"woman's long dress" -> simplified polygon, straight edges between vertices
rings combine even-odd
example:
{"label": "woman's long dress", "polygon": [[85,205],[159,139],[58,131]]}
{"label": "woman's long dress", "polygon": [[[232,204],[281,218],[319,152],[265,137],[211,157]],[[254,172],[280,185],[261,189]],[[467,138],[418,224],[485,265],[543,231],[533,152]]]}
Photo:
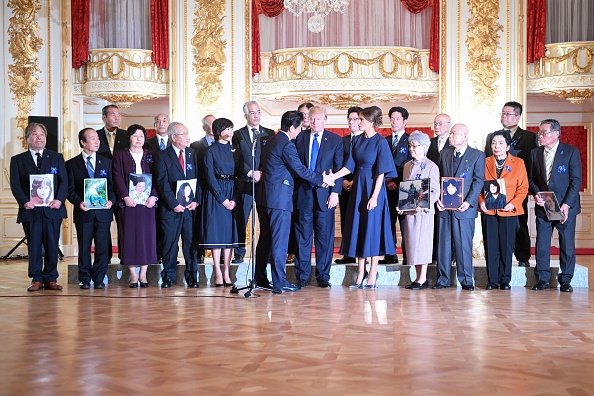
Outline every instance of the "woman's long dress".
{"label": "woman's long dress", "polygon": [[351,154],[345,166],[355,174],[345,217],[345,224],[340,253],[350,257],[370,257],[395,254],[395,246],[390,224],[390,217],[386,191],[385,182],[382,183],[381,190],[378,196],[376,209],[367,210],[368,201],[373,193],[376,178],[383,173],[387,177],[396,177],[396,172],[390,148],[385,138],[377,133],[369,138],[362,134],[353,138]]}
{"label": "woman's long dress", "polygon": [[[230,144],[215,142],[208,150],[205,157],[206,187],[203,197],[202,218],[202,238],[200,248],[230,248],[244,245],[245,241],[239,241],[239,230],[244,226],[241,211],[241,194],[244,175],[241,174],[243,162],[240,151],[236,149]],[[226,199],[233,200],[238,204],[233,210],[226,209],[222,204]],[[231,180],[216,177],[216,175],[233,176]]]}
{"label": "woman's long dress", "polygon": [[404,165],[403,172],[403,180],[430,179],[430,198],[429,196],[430,209],[428,213],[420,212],[422,213],[410,212],[406,213],[404,225],[405,233],[405,245],[407,256],[407,265],[413,265],[428,264],[432,262],[435,209],[434,204],[439,199],[440,191],[439,170],[437,165],[426,157],[418,161],[411,160]]}

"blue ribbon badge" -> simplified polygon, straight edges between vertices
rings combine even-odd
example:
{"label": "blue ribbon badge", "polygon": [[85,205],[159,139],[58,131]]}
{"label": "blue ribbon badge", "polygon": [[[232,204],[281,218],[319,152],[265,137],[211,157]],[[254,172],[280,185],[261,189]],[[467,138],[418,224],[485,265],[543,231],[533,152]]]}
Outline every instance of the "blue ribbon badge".
{"label": "blue ribbon badge", "polygon": [[99,176],[104,176],[106,177],[107,175],[106,170],[102,169],[101,169],[99,173],[101,175]]}
{"label": "blue ribbon badge", "polygon": [[50,173],[53,174],[57,174],[58,172],[56,167],[51,167],[50,169]]}
{"label": "blue ribbon badge", "polygon": [[401,147],[399,151],[402,154],[406,154],[407,152],[407,147]]}
{"label": "blue ribbon badge", "polygon": [[558,172],[559,173],[563,173],[567,171],[567,168],[563,165],[561,165],[557,168]]}
{"label": "blue ribbon badge", "polygon": [[418,172],[415,176],[415,180],[420,180],[421,178],[421,174],[419,173]]}
{"label": "blue ribbon badge", "polygon": [[514,138],[511,142],[511,146],[514,147],[516,146],[517,142]]}
{"label": "blue ribbon badge", "polygon": [[194,168],[193,167],[192,164],[187,164],[186,167],[187,170],[190,171]]}
{"label": "blue ribbon badge", "polygon": [[512,168],[509,166],[505,166],[504,170],[508,171],[506,172],[511,172]]}
{"label": "blue ribbon badge", "polygon": [[468,173],[464,172],[460,174],[459,177],[461,178],[465,178],[467,174]]}

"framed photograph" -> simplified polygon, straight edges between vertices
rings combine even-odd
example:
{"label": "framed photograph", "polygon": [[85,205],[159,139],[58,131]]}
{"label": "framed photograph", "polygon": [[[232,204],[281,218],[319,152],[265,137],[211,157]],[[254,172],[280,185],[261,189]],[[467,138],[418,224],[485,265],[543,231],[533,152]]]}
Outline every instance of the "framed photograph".
{"label": "framed photograph", "polygon": [[84,201],[88,209],[106,209],[108,200],[107,193],[107,178],[88,178],[84,180]]}
{"label": "framed photograph", "polygon": [[502,209],[506,206],[507,202],[505,183],[505,179],[497,179],[493,180],[484,180],[484,188],[483,192],[485,200],[485,204],[488,210],[495,210]]}
{"label": "framed photograph", "polygon": [[538,193],[541,198],[545,201],[544,209],[547,217],[549,221],[559,221],[564,219],[563,213],[561,213],[559,204],[554,193],[550,191],[542,191]]}
{"label": "framed photograph", "polygon": [[460,207],[463,201],[464,185],[464,178],[446,177],[441,177],[441,201],[444,206],[446,210],[454,210]]}
{"label": "framed photograph", "polygon": [[136,204],[145,205],[150,195],[152,188],[152,174],[130,174],[129,189],[129,196],[133,199]]}
{"label": "framed photograph", "polygon": [[184,206],[188,206],[195,198],[196,187],[197,179],[190,179],[186,180],[181,180],[177,181],[176,189],[177,193],[177,199],[180,205]]}
{"label": "framed photograph", "polygon": [[36,207],[37,206],[47,206],[54,198],[54,174],[39,174],[37,175],[30,175],[30,201],[34,203]]}
{"label": "framed photograph", "polygon": [[416,208],[419,207],[422,209],[429,209],[430,196],[430,179],[411,180],[402,181],[399,185],[399,197],[397,210],[407,212],[416,212]]}

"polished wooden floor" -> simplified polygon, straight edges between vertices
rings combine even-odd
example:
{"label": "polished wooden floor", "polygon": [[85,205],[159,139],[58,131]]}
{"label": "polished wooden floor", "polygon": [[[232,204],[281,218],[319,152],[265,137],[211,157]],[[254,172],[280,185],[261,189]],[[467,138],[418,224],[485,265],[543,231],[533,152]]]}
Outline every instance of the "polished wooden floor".
{"label": "polished wooden floor", "polygon": [[[178,286],[166,291],[154,286],[143,290],[111,285],[105,290],[80,291],[76,285],[66,285],[66,264],[75,260],[68,257],[60,266],[64,291],[29,293],[25,260],[0,261],[0,329],[2,337],[0,368],[0,395],[105,395],[110,394],[185,395],[265,394],[287,395],[594,395],[594,289],[576,288],[572,295],[553,290],[535,292],[518,286],[509,292],[478,290],[470,293],[459,289],[412,291],[393,286],[373,290],[350,290],[341,286],[324,289],[311,286],[294,294],[272,295],[266,292],[248,299],[220,288],[186,289]],[[579,263],[588,266],[590,285],[594,279],[594,256],[579,256]]]}

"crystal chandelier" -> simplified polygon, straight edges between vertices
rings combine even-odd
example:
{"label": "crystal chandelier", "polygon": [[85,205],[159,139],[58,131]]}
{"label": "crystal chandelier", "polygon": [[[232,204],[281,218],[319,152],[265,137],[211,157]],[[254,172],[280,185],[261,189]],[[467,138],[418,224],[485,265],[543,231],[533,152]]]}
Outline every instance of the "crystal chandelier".
{"label": "crystal chandelier", "polygon": [[324,29],[324,18],[332,11],[343,13],[348,5],[350,0],[284,0],[284,5],[287,10],[297,16],[299,16],[303,13],[314,13],[308,20],[308,28],[311,32],[318,33]]}

